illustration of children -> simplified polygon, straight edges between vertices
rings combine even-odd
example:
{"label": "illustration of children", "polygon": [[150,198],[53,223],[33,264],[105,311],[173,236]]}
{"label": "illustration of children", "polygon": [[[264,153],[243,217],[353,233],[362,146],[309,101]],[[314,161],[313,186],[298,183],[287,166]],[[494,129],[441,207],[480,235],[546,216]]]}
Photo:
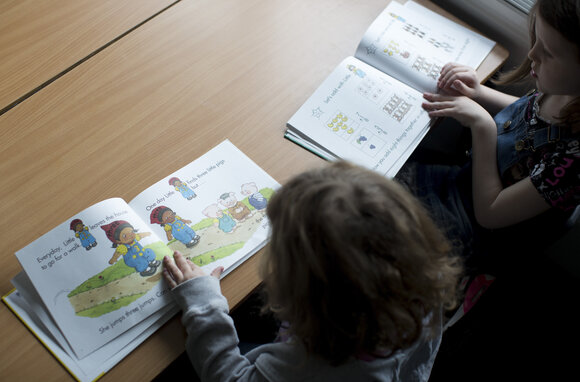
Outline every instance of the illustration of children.
{"label": "illustration of children", "polygon": [[70,224],[70,229],[75,231],[75,236],[80,240],[81,244],[87,251],[91,249],[97,245],[96,239],[94,237],[89,231],[88,227],[84,225],[81,219],[73,219]]}
{"label": "illustration of children", "polygon": [[362,70],[358,68],[353,65],[347,65],[347,68],[351,71],[356,75],[361,78],[364,78],[366,75],[366,73]]}
{"label": "illustration of children", "polygon": [[146,277],[154,274],[161,262],[156,259],[155,254],[153,250],[149,248],[144,248],[139,242],[142,238],[152,235],[149,232],[137,233],[132,225],[126,221],[122,220],[118,220],[106,225],[100,226],[105,232],[109,240],[113,243],[112,247],[116,249],[112,257],[109,261],[109,264],[114,264],[121,255],[126,265],[135,269],[141,276]]}
{"label": "illustration of children", "polygon": [[233,218],[240,222],[245,220],[251,216],[251,212],[247,206],[241,202],[238,201],[234,193],[232,192],[222,194],[218,200],[218,202],[228,209],[228,211]]}
{"label": "illustration of children", "polygon": [[159,206],[152,211],[150,215],[151,224],[159,224],[164,228],[168,242],[174,238],[181,242],[189,249],[199,243],[200,237],[189,225],[192,221],[184,219],[179,216],[171,209],[165,206]]}
{"label": "illustration of children", "polygon": [[254,182],[250,182],[242,185],[241,188],[241,194],[247,196],[248,196],[248,202],[257,210],[262,210],[266,208],[267,204],[267,199],[259,192],[257,187]]}
{"label": "illustration of children", "polygon": [[214,219],[214,226],[215,226],[224,232],[227,233],[233,232],[236,226],[236,222],[234,220],[229,214],[225,213],[221,210],[217,204],[213,203],[206,207],[202,212],[206,216]]}
{"label": "illustration of children", "polygon": [[171,177],[168,181],[170,185],[174,187],[176,191],[179,191],[182,195],[182,196],[188,200],[191,200],[197,196],[195,192],[188,187],[186,183],[182,182],[179,178],[175,177]]}

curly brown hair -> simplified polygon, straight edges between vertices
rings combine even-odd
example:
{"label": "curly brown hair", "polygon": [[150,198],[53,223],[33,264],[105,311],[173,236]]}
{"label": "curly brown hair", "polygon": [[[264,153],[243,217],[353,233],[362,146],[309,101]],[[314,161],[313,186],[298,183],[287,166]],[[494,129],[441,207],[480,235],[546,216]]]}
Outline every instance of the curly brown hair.
{"label": "curly brown hair", "polygon": [[308,171],[293,178],[276,193],[269,202],[267,213],[272,229],[262,268],[269,306],[280,319],[291,323],[291,333],[303,342],[309,352],[321,356],[337,366],[356,354],[390,354],[415,342],[429,326],[424,319],[432,312],[438,312],[442,306],[453,307],[456,301],[456,287],[461,268],[457,259],[449,256],[449,245],[417,200],[397,183],[377,173],[339,160],[325,167]]}

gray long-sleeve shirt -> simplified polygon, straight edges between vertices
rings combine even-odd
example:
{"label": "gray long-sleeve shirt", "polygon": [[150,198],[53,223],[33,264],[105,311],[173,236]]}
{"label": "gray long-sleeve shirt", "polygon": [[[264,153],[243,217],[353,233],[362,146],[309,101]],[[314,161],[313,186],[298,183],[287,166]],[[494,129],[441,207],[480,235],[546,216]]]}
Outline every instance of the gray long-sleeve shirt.
{"label": "gray long-sleeve shirt", "polygon": [[353,358],[346,363],[339,366],[332,366],[322,358],[308,354],[300,341],[290,341],[283,343],[273,343],[260,346],[243,355],[239,351],[237,334],[229,312],[227,301],[221,293],[218,280],[210,275],[189,280],[173,289],[172,294],[183,310],[182,322],[188,333],[186,347],[190,360],[202,381],[334,381],[427,381],[440,343],[441,335],[429,340],[419,341],[411,347],[388,358],[378,358],[368,361]]}

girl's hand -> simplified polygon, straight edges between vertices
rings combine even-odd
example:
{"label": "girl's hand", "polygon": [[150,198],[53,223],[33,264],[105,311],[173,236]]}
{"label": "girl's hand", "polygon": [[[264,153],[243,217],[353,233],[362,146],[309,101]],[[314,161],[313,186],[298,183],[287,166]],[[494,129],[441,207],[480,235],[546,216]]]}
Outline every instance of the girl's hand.
{"label": "girl's hand", "polygon": [[460,123],[465,126],[473,129],[482,126],[491,126],[495,127],[495,123],[489,113],[481,106],[476,102],[469,98],[464,96],[456,96],[427,93],[422,94],[427,102],[423,102],[422,106],[428,113],[431,118],[438,117],[451,117],[455,119]]}
{"label": "girl's hand", "polygon": [[442,69],[437,84],[439,88],[450,94],[457,95],[462,95],[474,99],[478,99],[481,94],[481,85],[473,68],[467,66],[454,63],[447,63]]}
{"label": "girl's hand", "polygon": [[[173,261],[169,256],[165,256],[163,260],[164,265],[163,274],[164,277],[171,289],[175,288],[178,285],[188,280],[206,275],[204,271],[190,260],[185,258],[180,252],[176,251],[174,252]],[[210,275],[218,279],[219,279],[224,269],[221,265],[213,270]]]}

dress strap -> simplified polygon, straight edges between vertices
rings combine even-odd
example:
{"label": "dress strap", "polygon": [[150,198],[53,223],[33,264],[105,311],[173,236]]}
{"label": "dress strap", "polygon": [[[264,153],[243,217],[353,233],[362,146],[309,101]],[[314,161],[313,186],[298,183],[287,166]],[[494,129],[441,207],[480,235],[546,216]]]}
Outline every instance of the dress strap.
{"label": "dress strap", "polygon": [[533,133],[533,142],[532,147],[535,149],[545,144],[558,141],[562,138],[561,134],[562,132],[560,126],[556,125],[547,125],[547,126],[537,129]]}

